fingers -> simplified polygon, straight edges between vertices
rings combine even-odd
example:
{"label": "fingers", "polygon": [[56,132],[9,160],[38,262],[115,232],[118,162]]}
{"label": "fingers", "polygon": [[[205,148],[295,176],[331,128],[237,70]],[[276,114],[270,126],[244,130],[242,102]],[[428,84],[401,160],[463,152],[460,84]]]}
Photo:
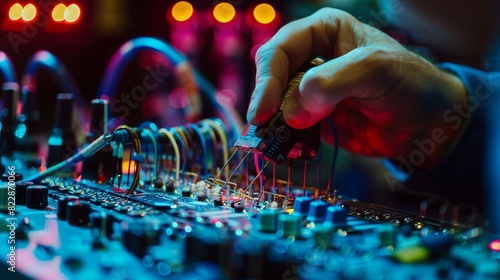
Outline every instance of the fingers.
{"label": "fingers", "polygon": [[380,54],[380,50],[370,47],[362,47],[354,50],[340,57],[333,59],[306,72],[298,88],[290,99],[285,104],[283,111],[284,118],[290,126],[299,129],[306,128],[311,126],[330,115],[337,104],[346,99],[351,97],[372,99],[378,97],[379,91],[373,89],[375,83],[382,80],[385,72],[384,68],[386,64],[386,57]]}
{"label": "fingers", "polygon": [[247,114],[247,118],[250,123],[257,125],[265,123],[274,113],[279,104],[281,97],[281,93],[287,81],[288,71],[288,59],[283,51],[277,48],[268,48],[263,46],[258,52],[256,61],[257,65],[256,81],[256,85],[252,96]]}
{"label": "fingers", "polygon": [[265,123],[277,109],[281,100],[283,90],[285,89],[289,76],[295,72],[302,65],[314,56],[320,55],[326,57],[331,57],[335,49],[333,45],[340,23],[340,18],[351,17],[346,13],[338,10],[330,9],[323,9],[308,17],[293,22],[284,26],[278,32],[273,38],[259,49],[256,55],[256,65],[257,69],[256,78],[256,84],[249,107],[247,115],[248,121],[256,126]]}

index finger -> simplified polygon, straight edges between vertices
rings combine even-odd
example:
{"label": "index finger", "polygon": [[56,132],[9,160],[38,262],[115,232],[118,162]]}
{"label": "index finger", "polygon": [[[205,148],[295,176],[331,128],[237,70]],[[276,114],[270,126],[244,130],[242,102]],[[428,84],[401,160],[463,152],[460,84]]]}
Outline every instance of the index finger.
{"label": "index finger", "polygon": [[342,26],[341,22],[347,18],[352,16],[342,11],[329,8],[325,8],[305,18],[290,23],[281,28],[267,43],[260,47],[256,55],[256,85],[253,92],[247,115],[247,119],[251,124],[258,125],[264,124],[277,110],[281,100],[281,95],[285,88],[288,82],[289,76],[296,72],[302,65],[313,57],[320,56],[327,58],[333,57],[338,50],[335,47],[339,27]]}

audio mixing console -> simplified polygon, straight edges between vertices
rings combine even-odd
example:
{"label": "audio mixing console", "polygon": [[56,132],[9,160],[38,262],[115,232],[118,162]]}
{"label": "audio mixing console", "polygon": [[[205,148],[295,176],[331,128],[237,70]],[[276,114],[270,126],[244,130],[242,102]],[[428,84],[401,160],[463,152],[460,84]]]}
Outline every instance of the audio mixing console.
{"label": "audio mixing console", "polygon": [[[234,114],[216,101],[213,91],[197,73],[192,73],[204,87],[206,106],[216,115],[170,127],[161,127],[147,122],[135,127],[120,125],[108,131],[109,101],[103,97],[92,101],[85,144],[79,145],[72,119],[74,101],[80,118],[85,119],[82,103],[72,94],[59,94],[56,101],[56,121],[48,142],[48,159],[40,158],[36,115],[33,109],[33,87],[21,87],[13,81],[4,83],[2,90],[2,166],[4,170],[0,193],[0,279],[82,280],[115,279],[180,279],[184,280],[267,279],[347,279],[387,280],[442,279],[500,279],[500,241],[489,234],[482,219],[446,221],[360,201],[342,195],[331,185],[337,148],[335,147],[328,187],[299,185],[290,182],[291,161],[300,160],[306,163],[322,152],[318,125],[302,131],[288,127],[279,109],[268,123],[259,127],[251,126],[241,136],[242,125],[234,120]],[[127,43],[114,56],[106,73],[102,93],[112,92],[116,83],[112,77],[118,75],[135,53],[149,49],[169,58],[174,66],[184,65],[185,59],[167,44],[152,38],[138,38]],[[296,74],[283,94],[283,105],[298,85],[306,70],[322,62],[315,58]],[[40,65],[57,65],[54,76],[62,74],[60,64],[49,52],[34,57],[32,70]],[[288,164],[288,180],[277,179],[275,166],[284,162]],[[23,111],[17,116],[19,92],[22,92]],[[71,84],[60,83],[71,92]],[[39,61],[50,57],[51,64]]]}

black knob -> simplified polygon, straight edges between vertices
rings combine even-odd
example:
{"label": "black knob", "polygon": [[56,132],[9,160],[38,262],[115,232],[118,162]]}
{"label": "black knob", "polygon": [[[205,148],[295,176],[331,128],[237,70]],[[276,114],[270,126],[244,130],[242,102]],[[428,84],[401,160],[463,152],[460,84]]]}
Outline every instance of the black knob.
{"label": "black knob", "polygon": [[113,234],[113,224],[115,220],[114,216],[106,214],[105,212],[101,211],[95,211],[97,212],[92,212],[90,215],[90,225],[93,235],[95,236],[99,235],[104,237],[111,238]]}
{"label": "black knob", "polygon": [[187,264],[202,263],[209,263],[219,265],[230,263],[232,255],[232,242],[229,235],[222,234],[218,235],[212,235],[212,233],[205,234],[200,232],[201,233],[187,234],[185,238],[185,255]]}
{"label": "black knob", "polygon": [[57,215],[58,219],[62,220],[66,220],[67,218],[67,204],[70,202],[79,200],[79,197],[77,196],[67,195],[69,196],[62,196],[58,198],[58,208]]}
{"label": "black knob", "polygon": [[149,248],[154,245],[158,245],[160,240],[160,229],[150,224],[132,223],[123,223],[122,226],[123,234],[122,239],[124,247],[130,252],[136,256],[141,258],[146,255]]}
{"label": "black knob", "polygon": [[192,195],[192,194],[191,190],[182,190],[181,194],[183,198],[184,197],[191,197]]}
{"label": "black knob", "polygon": [[166,188],[166,192],[171,193],[175,193],[175,186],[174,182],[170,181],[169,181],[165,184]]}
{"label": "black knob", "polygon": [[24,205],[26,201],[26,198],[27,188],[34,184],[31,182],[16,182],[16,187],[15,191],[16,197],[15,196],[16,205]]}
{"label": "black knob", "polygon": [[91,112],[90,129],[90,133],[98,136],[102,135],[107,132],[108,115],[109,101],[104,99],[95,99],[91,101]]}
{"label": "black knob", "polygon": [[90,223],[90,217],[91,207],[89,202],[87,201],[77,200],[78,201],[74,201],[68,202],[67,207],[67,212],[66,216],[68,223],[68,224],[78,226],[88,226]]}
{"label": "black knob", "polygon": [[157,178],[154,183],[153,186],[156,189],[162,189],[164,184],[163,180],[160,176],[160,178]]}
{"label": "black knob", "polygon": [[48,189],[46,186],[38,185],[32,185],[27,187],[26,192],[26,207],[34,209],[42,209],[48,206]]}
{"label": "black knob", "polygon": [[213,201],[215,207],[216,206],[224,206],[224,201],[223,201],[219,199],[216,199]]}

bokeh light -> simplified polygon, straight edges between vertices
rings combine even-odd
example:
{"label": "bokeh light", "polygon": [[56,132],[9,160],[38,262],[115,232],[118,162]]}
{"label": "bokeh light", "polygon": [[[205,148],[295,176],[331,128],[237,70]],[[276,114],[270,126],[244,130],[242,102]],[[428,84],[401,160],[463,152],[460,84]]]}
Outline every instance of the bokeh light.
{"label": "bokeh light", "polygon": [[59,4],[55,6],[52,11],[52,19],[57,22],[60,22],[64,20],[64,15],[66,10],[66,6],[63,4]]}
{"label": "bokeh light", "polygon": [[22,14],[23,8],[19,3],[16,3],[12,5],[9,11],[9,18],[12,20],[18,20],[21,18]]}
{"label": "bokeh light", "polygon": [[272,22],[275,18],[276,17],[276,13],[274,9],[271,5],[266,3],[263,3],[256,6],[253,11],[253,14],[256,21],[262,24],[268,24]]}
{"label": "bokeh light", "polygon": [[500,251],[500,240],[494,240],[490,242],[489,247],[491,250],[496,251]]}
{"label": "bokeh light", "polygon": [[80,7],[76,4],[70,4],[66,9],[64,13],[64,19],[68,22],[70,23],[75,22],[79,19],[81,12]]}
{"label": "bokeh light", "polygon": [[29,3],[31,4],[27,4],[22,10],[22,16],[21,16],[24,21],[30,21],[34,19],[36,15],[37,11],[36,7],[33,4]]}
{"label": "bokeh light", "polygon": [[235,17],[236,13],[235,9],[230,3],[222,2],[224,3],[220,3],[215,6],[213,11],[213,15],[216,20],[221,23],[227,23],[231,21]]}
{"label": "bokeh light", "polygon": [[175,4],[172,8],[172,9],[171,13],[173,18],[177,21],[181,22],[186,21],[190,18],[191,18],[194,12],[193,6],[188,2],[184,1],[180,1]]}

